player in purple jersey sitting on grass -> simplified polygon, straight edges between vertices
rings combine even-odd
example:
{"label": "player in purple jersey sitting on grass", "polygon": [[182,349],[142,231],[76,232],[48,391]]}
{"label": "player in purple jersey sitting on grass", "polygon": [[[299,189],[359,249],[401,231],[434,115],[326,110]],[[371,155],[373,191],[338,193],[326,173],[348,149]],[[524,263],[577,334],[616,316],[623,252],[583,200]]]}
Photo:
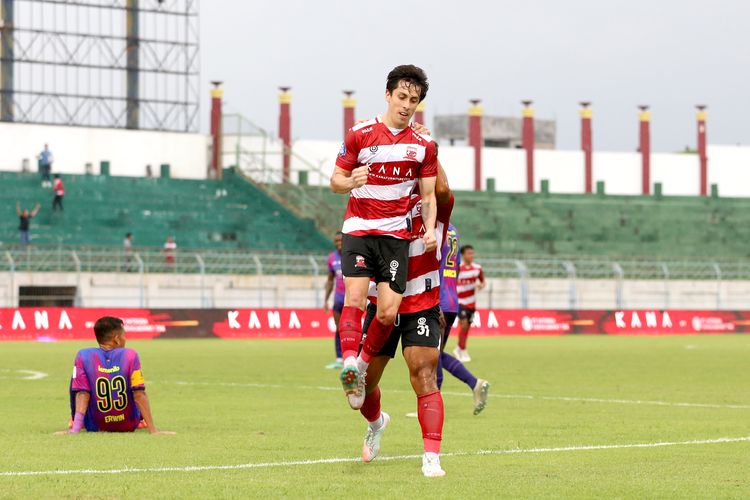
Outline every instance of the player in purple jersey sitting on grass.
{"label": "player in purple jersey sitting on grass", "polygon": [[59,432],[55,434],[78,433],[84,428],[89,432],[132,432],[141,426],[142,419],[151,434],[175,434],[174,432],[160,431],[156,427],[152,416],[138,354],[135,350],[125,348],[126,336],[122,319],[106,316],[97,320],[94,326],[98,347],[81,349],[76,356],[70,388],[72,423],[69,431]]}
{"label": "player in purple jersey sitting on grass", "polygon": [[444,368],[457,378],[467,384],[474,394],[474,415],[478,415],[485,407],[490,386],[488,381],[476,378],[459,360],[449,354],[442,351],[445,347],[452,327],[459,310],[457,286],[458,271],[460,266],[459,238],[456,228],[450,223],[442,250],[442,258],[440,266],[440,307],[445,319],[445,327],[442,339],[440,356],[438,360],[437,382],[439,389],[442,385]]}

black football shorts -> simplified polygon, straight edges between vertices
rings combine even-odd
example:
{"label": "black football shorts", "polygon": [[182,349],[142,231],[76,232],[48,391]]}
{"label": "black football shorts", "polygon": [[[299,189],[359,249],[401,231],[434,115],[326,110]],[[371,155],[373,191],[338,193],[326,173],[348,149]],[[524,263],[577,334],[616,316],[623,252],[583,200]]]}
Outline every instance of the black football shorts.
{"label": "black football shorts", "polygon": [[463,307],[465,306],[459,305],[459,311],[458,316],[459,320],[467,320],[471,325],[475,313],[474,309]]}
{"label": "black football shorts", "polygon": [[[394,359],[400,340],[402,349],[412,346],[431,347],[439,349],[441,344],[442,336],[439,320],[440,311],[439,305],[427,310],[409,314],[398,314],[391,335],[377,356],[387,356]],[[363,326],[363,344],[370,324],[376,316],[377,309],[375,305],[370,303],[367,308],[367,312]]]}
{"label": "black football shorts", "polygon": [[406,288],[407,278],[409,241],[385,236],[355,236],[343,234],[341,264],[342,272],[345,277],[363,277],[374,278],[375,283],[388,282],[391,289],[398,294],[403,294]]}

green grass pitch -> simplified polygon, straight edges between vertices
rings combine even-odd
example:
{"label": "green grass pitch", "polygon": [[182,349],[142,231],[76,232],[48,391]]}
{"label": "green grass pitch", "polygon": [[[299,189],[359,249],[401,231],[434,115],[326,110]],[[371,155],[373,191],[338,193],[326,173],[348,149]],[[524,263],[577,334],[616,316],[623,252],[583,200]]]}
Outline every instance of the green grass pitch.
{"label": "green grass pitch", "polygon": [[[322,369],[333,353],[331,340],[155,340],[129,343],[139,350],[157,423],[161,429],[178,431],[177,436],[95,434],[52,436],[67,424],[67,388],[75,353],[84,343],[0,343],[0,498],[248,498],[252,497],[447,498],[547,497],[592,498],[750,498],[750,335],[671,337],[550,337],[470,338],[473,373],[493,382],[489,404],[483,415],[473,416],[468,389],[449,375],[443,388],[446,410],[442,461],[447,477],[427,479],[420,474],[421,436],[417,420],[405,416],[417,408],[401,355],[393,360],[383,379],[383,408],[394,417],[382,443],[382,458],[369,465],[358,462],[365,425],[359,413],[348,409],[334,371]],[[45,378],[26,380],[30,373],[17,370],[47,372]],[[18,474],[38,470],[38,475]]]}

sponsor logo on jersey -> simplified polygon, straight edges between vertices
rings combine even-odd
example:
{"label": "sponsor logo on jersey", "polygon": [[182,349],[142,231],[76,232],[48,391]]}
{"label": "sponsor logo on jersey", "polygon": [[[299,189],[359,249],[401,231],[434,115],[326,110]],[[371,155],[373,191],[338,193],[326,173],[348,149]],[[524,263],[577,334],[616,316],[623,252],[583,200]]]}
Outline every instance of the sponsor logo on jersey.
{"label": "sponsor logo on jersey", "polygon": [[369,128],[362,129],[361,132],[362,134],[370,132],[373,130],[373,127],[367,127]]}
{"label": "sponsor logo on jersey", "polygon": [[106,373],[114,373],[120,371],[120,366],[115,366],[113,367],[108,369],[98,365],[97,369],[99,372]]}
{"label": "sponsor logo on jersey", "polygon": [[378,147],[377,145],[373,145],[369,147],[369,151],[372,153],[376,153],[378,151]]}
{"label": "sponsor logo on jersey", "polygon": [[401,178],[405,177],[410,179],[414,177],[413,167],[408,167],[394,166],[383,163],[379,164],[367,163],[368,173],[373,173],[371,174]]}
{"label": "sponsor logo on jersey", "polygon": [[342,143],[339,153],[340,158],[345,156],[347,151],[346,147],[344,143]]}
{"label": "sponsor logo on jersey", "polygon": [[406,154],[404,158],[404,159],[413,161],[417,161],[417,157],[418,151],[416,147],[411,146],[407,146],[406,150]]}

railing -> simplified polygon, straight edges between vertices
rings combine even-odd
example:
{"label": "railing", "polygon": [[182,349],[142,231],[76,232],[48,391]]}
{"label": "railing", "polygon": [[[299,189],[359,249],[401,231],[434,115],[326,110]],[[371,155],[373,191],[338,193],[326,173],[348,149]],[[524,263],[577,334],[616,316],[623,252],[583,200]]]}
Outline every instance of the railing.
{"label": "railing", "polygon": [[[212,275],[256,276],[261,277],[287,275],[295,277],[281,290],[277,280],[259,279],[244,284],[243,303],[252,303],[259,307],[290,302],[322,306],[322,278],[326,272],[327,253],[318,251],[304,252],[265,252],[246,250],[179,248],[172,260],[159,248],[138,248],[128,252],[119,247],[33,245],[29,246],[0,246],[0,305],[23,303],[19,284],[30,283],[30,277],[23,274],[55,272],[75,274],[77,295],[81,293],[84,273],[120,273],[121,287],[109,288],[102,294],[84,285],[84,295],[75,296],[75,304],[84,306],[122,304],[145,307],[158,303],[178,304],[182,307],[211,307],[225,299],[214,291],[214,284],[224,279]],[[601,307],[678,307],[689,303],[692,308],[735,308],[750,301],[747,289],[742,283],[732,284],[738,280],[750,281],[750,261],[670,260],[651,260],[632,258],[609,259],[601,256],[575,256],[555,258],[526,256],[514,257],[481,254],[481,259],[487,278],[493,278],[479,297],[480,303],[489,307],[556,308]],[[184,280],[179,294],[170,296],[152,286],[157,282],[169,282],[169,274],[198,274],[198,280]],[[297,276],[307,276],[308,280],[298,280]],[[121,279],[132,273],[132,279]]]}
{"label": "railing", "polygon": [[[287,275],[301,275],[318,274],[326,265],[327,253],[318,251],[274,252],[224,249],[178,248],[173,262],[169,261],[161,248],[143,247],[126,253],[121,247],[93,246],[38,245],[25,246],[0,246],[0,272],[116,272],[227,274]],[[625,257],[615,259],[599,256],[568,256],[552,258],[544,256],[521,256],[515,257],[481,254],[478,259],[487,277],[528,279],[535,278],[550,278],[574,281],[578,279],[627,280],[750,280],[750,260],[723,260],[677,259],[651,260],[643,258]]]}
{"label": "railing", "polygon": [[284,182],[281,165],[285,153],[298,165],[303,166],[305,171],[319,176],[328,177],[321,167],[284,146],[280,141],[272,138],[268,132],[239,114],[225,114],[223,118],[223,135],[225,139],[224,149],[222,153],[225,158],[232,158],[235,167],[240,174],[301,217],[313,218],[322,231],[332,233],[340,228],[342,212],[340,205],[333,205],[328,201],[320,190],[307,190],[292,182]]}

